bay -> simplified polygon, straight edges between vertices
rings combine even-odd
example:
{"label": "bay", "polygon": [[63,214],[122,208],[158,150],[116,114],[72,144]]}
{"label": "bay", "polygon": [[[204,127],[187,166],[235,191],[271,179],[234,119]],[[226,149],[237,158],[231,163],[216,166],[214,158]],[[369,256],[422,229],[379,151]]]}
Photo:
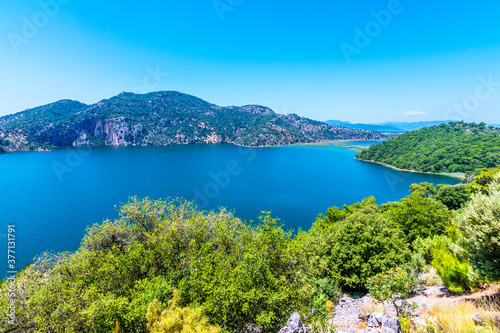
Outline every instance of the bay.
{"label": "bay", "polygon": [[[7,254],[7,225],[15,225],[16,247],[16,271],[33,261],[34,257],[44,251],[73,251],[78,248],[87,226],[118,217],[115,208],[132,196],[157,198],[180,197],[194,201],[202,209],[228,208],[245,221],[256,221],[261,211],[272,211],[272,215],[280,218],[286,229],[310,228],[319,212],[325,212],[328,207],[354,203],[372,194],[381,203],[398,200],[407,195],[410,184],[426,181],[436,184],[456,184],[459,180],[443,176],[402,172],[378,165],[355,160],[355,152],[336,147],[295,146],[264,148],[247,148],[224,144],[220,145],[185,145],[161,147],[124,147],[64,148],[45,153],[24,152],[0,155],[0,215],[1,219],[0,246]],[[8,269],[6,260],[0,264],[0,274],[4,277]]]}

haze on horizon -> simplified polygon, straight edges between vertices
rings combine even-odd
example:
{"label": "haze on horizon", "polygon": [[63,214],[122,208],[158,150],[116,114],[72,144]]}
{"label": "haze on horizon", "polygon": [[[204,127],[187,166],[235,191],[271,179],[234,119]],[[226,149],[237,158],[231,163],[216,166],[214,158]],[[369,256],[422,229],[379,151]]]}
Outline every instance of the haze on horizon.
{"label": "haze on horizon", "polygon": [[497,18],[500,8],[499,2],[472,3],[462,0],[452,3],[436,3],[413,0],[355,1],[343,4],[320,1],[306,4],[276,3],[261,0],[157,1],[146,0],[139,3],[127,0],[119,2],[89,0],[84,2],[73,0],[27,0],[22,2],[6,1],[0,4],[0,100],[0,116],[63,99],[72,99],[91,104],[126,91],[141,93],[162,90],[173,90],[191,94],[221,106],[256,104],[268,106],[278,113],[294,113],[317,120],[335,119],[353,122],[374,123],[388,121],[462,120],[500,124],[500,22]]}

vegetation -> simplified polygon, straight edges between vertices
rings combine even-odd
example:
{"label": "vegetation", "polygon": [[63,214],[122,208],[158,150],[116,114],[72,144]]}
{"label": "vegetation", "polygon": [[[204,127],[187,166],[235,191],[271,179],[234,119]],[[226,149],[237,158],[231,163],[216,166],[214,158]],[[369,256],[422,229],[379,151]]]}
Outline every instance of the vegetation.
{"label": "vegetation", "polygon": [[191,308],[187,307],[183,308],[179,307],[180,298],[176,290],[174,292],[172,298],[168,303],[168,308],[164,309],[162,304],[156,299],[151,302],[148,306],[146,316],[147,326],[151,333],[192,333],[196,332],[205,333],[219,333],[220,331],[219,327],[210,325],[205,317],[203,316],[201,308]]}
{"label": "vegetation", "polygon": [[471,261],[482,275],[486,278],[496,280],[500,280],[500,184],[494,183],[488,188],[488,194],[478,193],[473,196],[470,202],[459,215],[457,219],[457,226],[463,237],[463,244]]}
{"label": "vegetation", "polygon": [[[331,318],[333,307],[343,292],[369,291],[375,299],[396,303],[398,312],[404,308],[399,305],[415,287],[415,277],[426,264],[431,264],[452,293],[463,293],[475,288],[478,283],[499,280],[500,188],[497,175],[493,175],[491,180],[475,191],[471,185],[460,185],[458,191],[428,183],[413,184],[409,196],[396,202],[379,206],[372,197],[342,208],[330,207],[325,214],[320,214],[310,230],[294,233],[283,229],[278,219],[263,211],[258,222],[249,226],[224,209],[208,212],[200,211],[191,203],[178,199],[165,201],[133,198],[120,208],[120,218],[89,227],[78,251],[73,253],[43,254],[17,275],[15,282],[2,281],[0,285],[0,306],[5,309],[13,299],[15,303],[15,320],[0,323],[3,331],[20,332],[171,332],[227,332],[242,331],[248,324],[256,325],[264,332],[277,332],[293,312],[301,312],[304,323],[323,328],[326,318]],[[448,197],[464,199],[461,194],[470,191],[475,193],[455,211],[457,201]],[[482,170],[471,182],[483,182],[486,170]],[[440,318],[439,326],[447,332],[445,320]],[[449,201],[450,206],[445,206],[441,200]],[[439,193],[444,188],[449,195]]]}
{"label": "vegetation", "polygon": [[387,301],[391,302],[396,310],[398,317],[403,314],[403,311],[410,307],[405,300],[405,299],[410,297],[413,289],[413,280],[410,274],[400,268],[393,268],[386,272],[380,273],[370,278],[367,284],[370,295],[379,302],[383,302]]}
{"label": "vegetation", "polygon": [[443,173],[463,173],[475,170],[479,168],[492,168],[500,165],[500,129],[486,126],[483,122],[479,124],[471,123],[456,122],[425,128],[407,133],[373,146],[357,155],[358,159],[383,163],[402,169],[426,172]]}

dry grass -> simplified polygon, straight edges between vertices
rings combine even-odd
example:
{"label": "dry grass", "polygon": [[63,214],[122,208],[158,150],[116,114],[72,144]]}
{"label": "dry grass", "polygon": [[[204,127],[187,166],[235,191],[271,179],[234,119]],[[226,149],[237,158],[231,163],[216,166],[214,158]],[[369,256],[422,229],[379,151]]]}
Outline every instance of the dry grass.
{"label": "dry grass", "polygon": [[[475,324],[474,319],[474,315],[479,313],[485,315],[489,313],[498,312],[500,309],[498,304],[492,299],[474,302],[468,301],[461,301],[457,303],[442,303],[438,304],[432,308],[430,314],[435,319],[438,326],[445,333],[469,333],[476,332],[480,327]],[[483,328],[488,332],[497,332],[493,322],[488,322]]]}
{"label": "dry grass", "polygon": [[371,300],[373,301],[367,302],[365,302],[362,306],[361,304],[361,308],[363,315],[363,319],[366,320],[366,317],[367,313],[372,313],[376,312],[381,313],[385,313],[385,308],[383,304],[383,303],[378,302]]}

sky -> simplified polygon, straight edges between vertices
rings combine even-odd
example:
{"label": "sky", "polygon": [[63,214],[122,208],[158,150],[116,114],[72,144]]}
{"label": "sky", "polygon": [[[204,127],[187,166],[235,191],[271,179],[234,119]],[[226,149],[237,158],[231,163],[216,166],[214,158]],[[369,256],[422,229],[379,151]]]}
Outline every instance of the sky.
{"label": "sky", "polygon": [[163,90],[173,90],[194,95],[221,106],[257,104],[267,106],[279,113],[294,113],[314,119],[373,123],[395,121],[459,120],[500,124],[500,2],[491,0],[476,2],[460,0],[454,1],[397,0],[347,1],[191,0],[176,1],[40,0],[3,0],[0,5],[0,116],[63,99],[72,99],[91,104],[126,91],[140,93]]}

